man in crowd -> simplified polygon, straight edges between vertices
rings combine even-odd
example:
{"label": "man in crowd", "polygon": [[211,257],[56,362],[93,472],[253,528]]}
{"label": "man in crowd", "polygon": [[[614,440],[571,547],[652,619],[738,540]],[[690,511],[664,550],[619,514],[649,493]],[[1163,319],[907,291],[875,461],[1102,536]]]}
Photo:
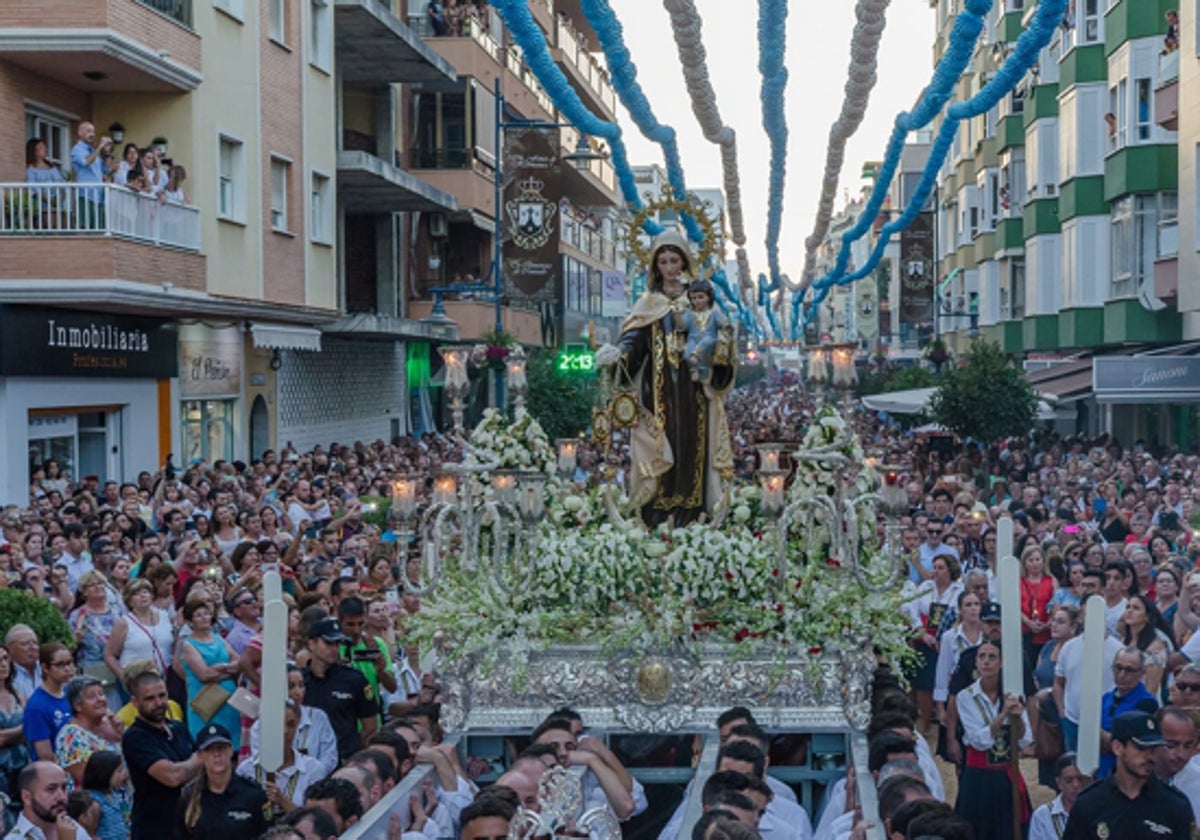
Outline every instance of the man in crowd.
{"label": "man in crowd", "polygon": [[1158,701],[1146,688],[1143,682],[1145,671],[1145,660],[1143,651],[1131,646],[1120,650],[1111,665],[1115,688],[1103,695],[1101,702],[1101,756],[1097,778],[1104,778],[1114,770],[1116,761],[1112,748],[1112,724],[1117,717],[1126,712],[1136,710],[1152,714],[1158,709]]}
{"label": "man in crowd", "polygon": [[17,788],[20,794],[21,812],[16,825],[4,840],[90,840],[88,833],[67,814],[68,779],[63,769],[53,762],[45,761],[35,761],[23,768],[17,778]]}
{"label": "man in crowd", "polygon": [[337,738],[339,759],[344,760],[366,744],[377,728],[378,703],[369,683],[361,673],[341,661],[340,646],[348,641],[336,619],[326,618],[313,623],[308,632],[309,666],[304,673],[305,689],[304,704],[325,710]]}

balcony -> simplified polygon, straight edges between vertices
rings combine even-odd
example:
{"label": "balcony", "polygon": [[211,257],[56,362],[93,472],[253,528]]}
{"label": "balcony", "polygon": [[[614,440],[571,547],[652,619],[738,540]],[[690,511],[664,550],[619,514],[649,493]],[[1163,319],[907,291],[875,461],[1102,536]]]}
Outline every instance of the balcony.
{"label": "balcony", "polygon": [[425,44],[421,37],[392,13],[387,4],[378,0],[336,0],[336,47],[339,70],[344,81],[351,84],[454,82],[458,78],[455,68],[444,58]]}
{"label": "balcony", "polygon": [[1179,49],[1168,53],[1160,54],[1158,58],[1159,64],[1158,83],[1154,92],[1154,111],[1157,124],[1166,130],[1173,131],[1178,130],[1179,80]]}
{"label": "balcony", "polygon": [[[445,300],[444,305],[446,316],[457,324],[459,340],[465,342],[478,339],[495,328],[495,305],[489,302],[462,300]],[[518,341],[527,346],[542,346],[541,320],[539,312],[511,307],[502,307],[503,328]],[[408,317],[415,319],[427,318],[432,314],[433,302],[424,300],[413,300],[408,303]]]}
{"label": "balcony", "polygon": [[581,46],[572,27],[560,19],[556,23],[556,45],[552,52],[555,59],[566,71],[566,76],[590,110],[600,112],[605,119],[612,120],[616,117],[617,98],[613,87],[598,60]]}
{"label": "balcony", "polygon": [[21,66],[39,78],[60,82],[74,89],[95,92],[184,92],[196,89],[202,80],[200,38],[191,28],[192,0],[98,0],[86,3],[67,3],[48,6],[24,3],[5,3],[0,10],[0,60]]}
{"label": "balcony", "polygon": [[[506,103],[527,119],[553,120],[553,104],[525,62],[519,48],[514,45],[506,49],[489,33],[483,23],[475,15],[465,19],[462,34],[445,36],[434,36],[428,19],[423,15],[410,14],[408,19],[410,27],[425,39],[428,45],[455,67],[460,78],[467,77],[477,79],[490,91],[496,77],[504,73],[504,92]],[[426,90],[438,90],[440,87],[430,85]]]}
{"label": "balcony", "polygon": [[349,213],[426,212],[454,211],[459,206],[455,196],[420,178],[366,151],[354,150],[339,150],[337,161],[337,185],[340,205]]}
{"label": "balcony", "polygon": [[476,158],[469,149],[417,148],[410,153],[410,170],[423,180],[456,198],[459,207],[465,210],[478,210],[490,217],[494,209],[493,169]]}
{"label": "balcony", "polygon": [[[0,183],[0,241],[10,241],[0,273],[5,279],[79,280],[100,278],[129,280],[158,285],[168,282],[183,289],[202,290],[205,285],[204,259],[201,255],[201,215],[196,207],[159,202],[113,185]],[[10,240],[21,240],[16,248]]]}

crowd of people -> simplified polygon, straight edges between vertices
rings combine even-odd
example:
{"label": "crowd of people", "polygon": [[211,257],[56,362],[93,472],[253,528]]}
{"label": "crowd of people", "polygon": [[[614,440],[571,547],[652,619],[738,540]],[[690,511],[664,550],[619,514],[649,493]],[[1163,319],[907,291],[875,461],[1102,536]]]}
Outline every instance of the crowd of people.
{"label": "crowd of people", "polygon": [[459,37],[470,33],[470,27],[472,19],[487,32],[489,25],[490,7],[487,0],[430,0],[426,7],[426,12],[433,37]]}
{"label": "crowd of people", "polygon": [[[440,729],[436,652],[405,644],[405,623],[422,605],[405,581],[417,581],[420,551],[370,520],[367,496],[386,496],[395,475],[433,472],[462,455],[452,437],[430,434],[395,441],[266,452],[253,462],[171,463],[124,484],[72,477],[52,460],[32,465],[29,498],[5,507],[0,523],[0,585],[34,601],[23,614],[55,618],[7,626],[0,655],[0,779],[15,837],[102,838],[194,837],[221,831],[231,840],[267,836],[326,840],[346,830],[417,764],[432,771],[388,834],[409,840],[503,835],[518,806],[537,806],[537,781],[554,765],[584,765],[585,797],[625,821],[646,812],[645,792],[602,738],[588,736],[578,716],[563,708],[510,750],[499,766],[460,754]],[[853,417],[868,454],[903,468],[909,508],[890,532],[907,564],[905,611],[912,623],[912,660],[876,675],[869,767],[854,769],[811,815],[795,804],[795,791],[765,772],[777,743],[741,708],[715,721],[723,743],[716,774],[699,782],[706,811],[696,837],[819,839],[862,836],[854,774],[872,774],[889,837],[1011,837],[1014,818],[1031,838],[1182,836],[1200,804],[1195,708],[1200,700],[1200,575],[1192,573],[1200,545],[1191,532],[1200,456],[1044,432],[986,445],[913,435],[886,418],[859,411]],[[289,691],[285,764],[270,774],[262,767],[256,705],[261,663],[262,573],[265,564],[280,564],[289,612]],[[728,411],[739,472],[753,475],[757,442],[798,442],[815,409],[796,380],[781,374],[730,394]],[[1079,739],[1083,606],[1090,597],[1103,599],[1106,630],[1099,780],[1085,791],[1074,758]],[[1025,691],[1005,696],[1000,670],[996,522],[1012,517],[1021,579]],[[1013,749],[1040,762],[1040,782],[1058,795],[1035,811],[1019,776],[1021,809],[1013,812],[1010,763]],[[621,477],[628,458],[582,448],[574,480],[596,481],[606,463]],[[958,776],[956,801],[947,802],[942,773]],[[660,835],[675,840],[681,814]]]}
{"label": "crowd of people", "polygon": [[[94,125],[85,121],[78,124],[76,141],[70,151],[70,170],[73,180],[78,183],[111,183],[162,203],[187,204],[188,200],[183,187],[187,174],[184,166],[166,157],[158,146],[151,144],[140,147],[134,142],[124,143],[119,159],[115,156],[116,145],[112,137],[106,135],[97,137]],[[63,184],[68,178],[63,170],[50,159],[47,144],[43,138],[36,137],[26,140],[26,182],[38,184]]]}

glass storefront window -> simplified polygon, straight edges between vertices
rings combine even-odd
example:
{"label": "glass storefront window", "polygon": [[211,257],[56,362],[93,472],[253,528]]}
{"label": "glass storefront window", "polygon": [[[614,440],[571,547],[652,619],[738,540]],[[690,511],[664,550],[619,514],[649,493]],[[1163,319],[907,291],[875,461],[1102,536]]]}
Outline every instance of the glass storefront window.
{"label": "glass storefront window", "polygon": [[185,463],[189,463],[198,458],[211,462],[219,459],[232,460],[234,439],[233,420],[234,400],[194,400],[183,402],[183,422]]}

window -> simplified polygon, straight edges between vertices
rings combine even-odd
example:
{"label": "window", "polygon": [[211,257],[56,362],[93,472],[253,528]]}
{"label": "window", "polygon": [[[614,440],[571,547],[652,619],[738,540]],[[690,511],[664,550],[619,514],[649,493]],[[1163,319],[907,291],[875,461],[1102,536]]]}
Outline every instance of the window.
{"label": "window", "polygon": [[312,180],[310,215],[310,237],[313,241],[327,244],[332,241],[332,230],[331,215],[333,208],[331,192],[331,181],[329,177],[313,171]]}
{"label": "window", "polygon": [[1115,298],[1135,295],[1145,279],[1153,277],[1153,262],[1157,252],[1156,195],[1127,195],[1112,203],[1112,283],[1111,296]]}
{"label": "window", "polygon": [[210,462],[219,459],[230,460],[233,456],[234,430],[233,426],[234,400],[206,400],[202,401],[186,401],[182,403],[183,435],[183,450],[187,460],[203,459]]}
{"label": "window", "polygon": [[218,217],[244,223],[246,214],[246,169],[244,144],[238,139],[223,135],[219,139],[218,186]]}
{"label": "window", "polygon": [[1109,149],[1114,150],[1124,147],[1127,141],[1128,112],[1127,103],[1128,79],[1121,79],[1117,84],[1109,88],[1109,112],[1105,115],[1105,119],[1109,142]]}
{"label": "window", "polygon": [[286,232],[288,228],[287,202],[288,198],[288,183],[290,175],[290,161],[272,155],[270,164],[271,194],[270,219],[272,230]]}
{"label": "window", "polygon": [[26,111],[25,135],[27,139],[39,138],[47,145],[47,159],[56,166],[69,165],[71,144],[70,117],[36,106],[28,105]]}
{"label": "window", "polygon": [[1158,194],[1157,221],[1157,259],[1165,259],[1175,257],[1178,253],[1178,194],[1173,191],[1165,191]]}
{"label": "window", "polygon": [[268,10],[268,32],[270,39],[282,44],[286,41],[286,0],[267,0]]}
{"label": "window", "polygon": [[1145,141],[1150,139],[1151,131],[1152,107],[1152,95],[1151,80],[1147,78],[1140,78],[1135,80],[1137,117],[1136,130],[1138,141]]}
{"label": "window", "polygon": [[214,0],[214,7],[240,22],[244,21],[244,0]]}
{"label": "window", "polygon": [[330,72],[332,68],[332,12],[330,0],[311,0],[310,25],[310,63],[317,68],[326,72]]}

